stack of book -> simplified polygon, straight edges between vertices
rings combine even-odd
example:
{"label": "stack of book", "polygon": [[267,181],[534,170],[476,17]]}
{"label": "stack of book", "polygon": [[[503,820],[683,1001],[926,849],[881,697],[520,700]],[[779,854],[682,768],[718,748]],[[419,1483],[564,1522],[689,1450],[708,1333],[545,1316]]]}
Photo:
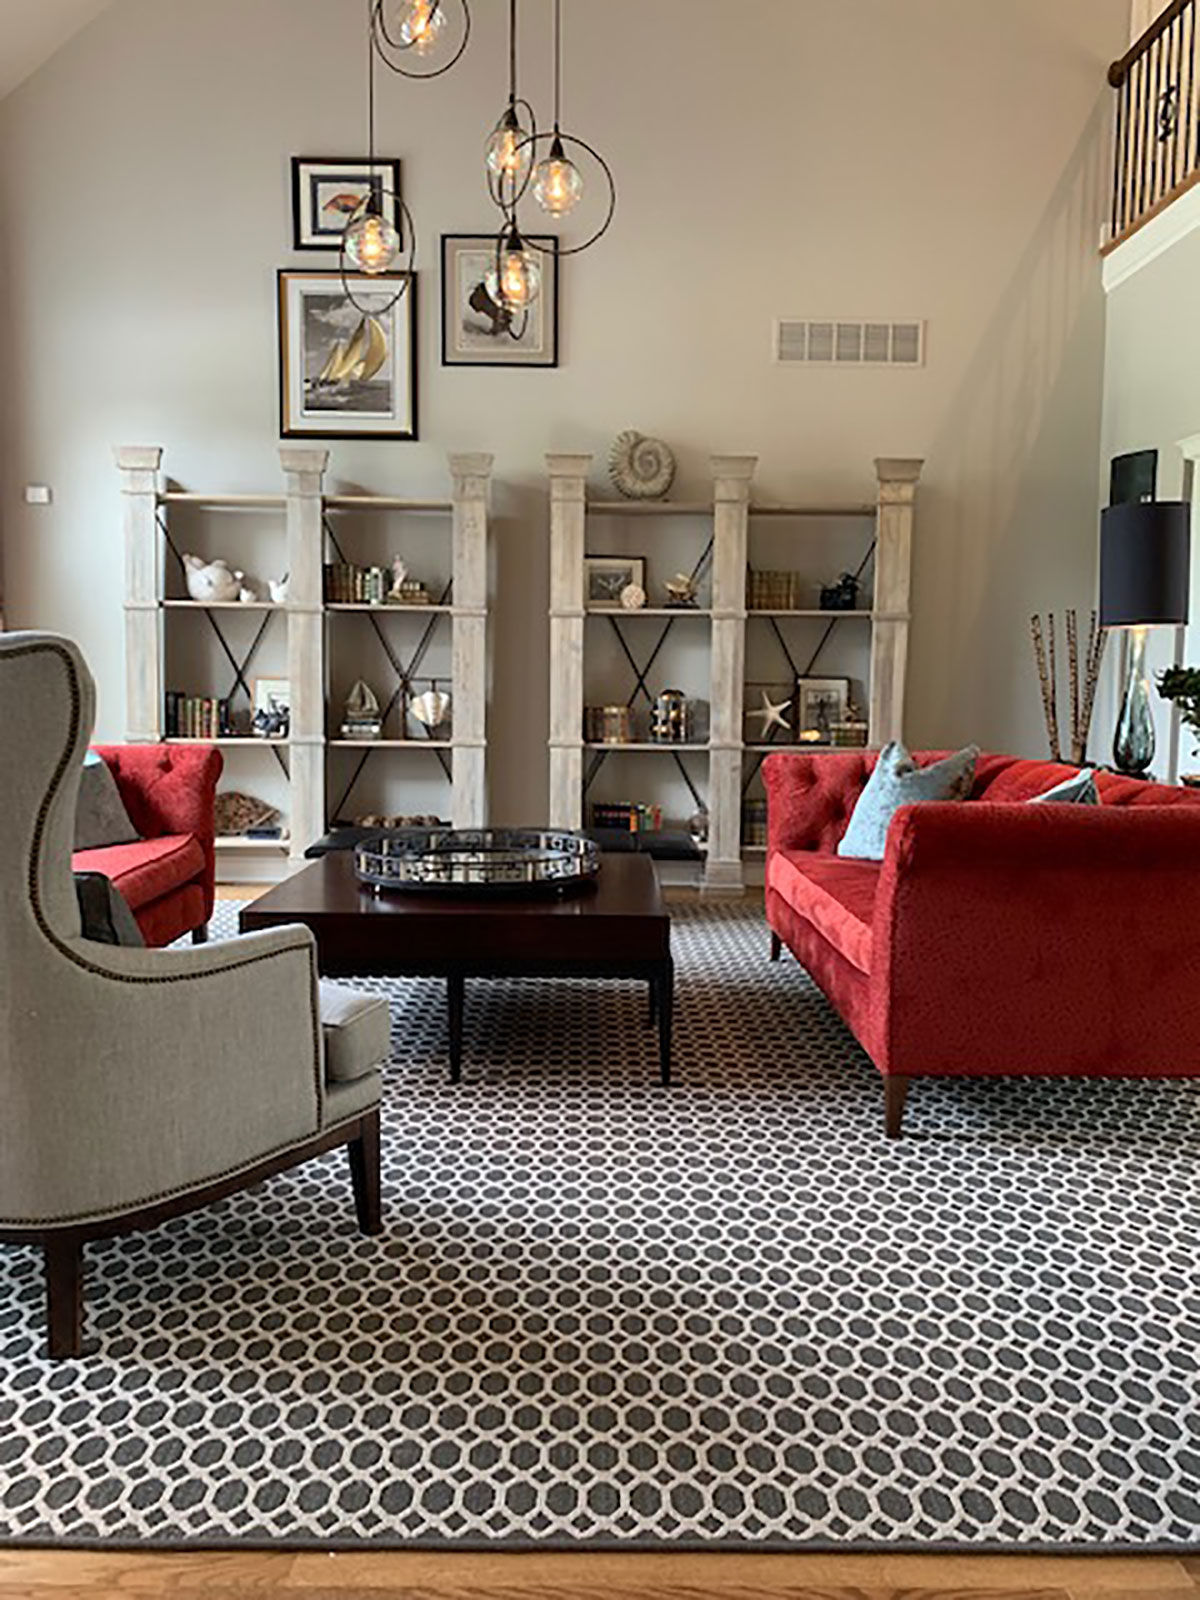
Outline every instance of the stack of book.
{"label": "stack of book", "polygon": [[593,802],[591,808],[592,827],[596,829],[617,829],[633,833],[653,832],[662,831],[662,814],[661,807],[628,802],[605,803]]}
{"label": "stack of book", "polygon": [[806,581],[797,572],[776,570],[751,570],[747,571],[747,592],[746,601],[748,610],[788,610],[803,609],[806,597]]}
{"label": "stack of book", "polygon": [[212,697],[198,697],[170,691],[165,694],[165,735],[169,738],[210,739],[232,736],[235,732],[231,718],[229,700]]}

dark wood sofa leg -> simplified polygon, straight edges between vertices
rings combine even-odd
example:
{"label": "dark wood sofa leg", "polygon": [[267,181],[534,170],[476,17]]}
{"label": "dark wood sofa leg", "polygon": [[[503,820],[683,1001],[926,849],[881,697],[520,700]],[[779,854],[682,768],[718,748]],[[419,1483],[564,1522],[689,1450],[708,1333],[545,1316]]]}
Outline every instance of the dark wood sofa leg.
{"label": "dark wood sofa leg", "polygon": [[83,1287],[84,1283],[82,1244],[74,1235],[49,1238],[44,1245],[44,1256],[47,1302],[47,1321],[48,1357],[54,1360],[77,1358],[86,1353],[83,1335],[84,1309]]}
{"label": "dark wood sofa leg", "polygon": [[911,1080],[905,1077],[888,1075],[885,1080],[885,1100],[886,1134],[889,1139],[899,1139],[902,1135],[903,1120],[906,1102]]}
{"label": "dark wood sofa leg", "polygon": [[202,924],[192,930],[191,939],[193,945],[201,945],[207,943],[209,937],[207,924]]}
{"label": "dark wood sofa leg", "polygon": [[780,936],[773,930],[771,930],[770,939],[770,962],[776,962],[780,960],[782,948],[782,941]]}
{"label": "dark wood sofa leg", "polygon": [[349,1144],[348,1151],[357,1218],[360,1231],[366,1235],[379,1235],[382,1231],[380,1156],[380,1114],[377,1108],[362,1119],[358,1137]]}

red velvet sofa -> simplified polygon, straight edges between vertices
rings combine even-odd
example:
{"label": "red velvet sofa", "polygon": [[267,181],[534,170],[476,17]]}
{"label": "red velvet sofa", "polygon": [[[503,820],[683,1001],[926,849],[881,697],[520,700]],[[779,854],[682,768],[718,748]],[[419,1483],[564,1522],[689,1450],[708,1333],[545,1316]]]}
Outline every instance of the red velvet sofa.
{"label": "red velvet sofa", "polygon": [[[981,754],[970,800],[905,806],[891,822],[883,863],[839,858],[836,847],[876,760],[876,752],[772,753],[763,764],[769,819],[765,891],[773,961],[785,943],[845,1020],[885,1078],[887,1135],[899,1137],[909,1081],[921,1077],[1026,1075],[1187,1078],[1200,1075],[1200,793],[1102,773],[1096,776],[1102,805],[1022,805],[1077,769],[998,755]],[[923,766],[946,753],[928,751],[914,757]]]}
{"label": "red velvet sofa", "polygon": [[213,908],[215,876],[214,810],[216,788],[224,763],[218,750],[203,746],[130,745],[93,747],[114,774],[122,801],[140,838],[137,842],[74,853],[72,870],[98,872],[109,878],[129,905],[148,946],[162,947],[190,932],[197,943],[203,941]]}

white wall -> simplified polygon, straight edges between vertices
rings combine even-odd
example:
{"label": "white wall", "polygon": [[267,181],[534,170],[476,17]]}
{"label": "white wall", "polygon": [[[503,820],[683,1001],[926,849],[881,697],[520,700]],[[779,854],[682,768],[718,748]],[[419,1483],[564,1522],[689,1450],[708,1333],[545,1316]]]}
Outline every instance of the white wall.
{"label": "white wall", "polygon": [[[1113,455],[1155,447],[1159,453],[1158,498],[1179,498],[1184,490],[1184,465],[1178,442],[1200,433],[1200,328],[1196,315],[1196,285],[1200,278],[1200,207],[1190,195],[1175,205],[1193,215],[1198,226],[1116,286],[1108,297],[1102,452],[1102,471],[1107,492],[1107,463]],[[1183,658],[1194,665],[1200,657],[1200,555],[1193,540],[1191,625],[1186,632]],[[1174,658],[1175,630],[1155,629],[1149,638],[1148,657],[1155,674]],[[1154,770],[1166,772],[1171,736],[1169,708],[1153,696],[1160,755]],[[1200,759],[1193,759],[1193,740],[1185,729],[1180,749],[1181,771],[1200,769]],[[1109,697],[1101,709],[1110,717],[1115,714],[1115,693],[1111,680],[1116,674],[1119,651],[1112,650]],[[1140,243],[1137,235],[1123,250],[1130,251]]]}
{"label": "white wall", "polygon": [[[719,0],[568,0],[568,120],[609,154],[620,181],[620,213],[611,237],[563,271],[563,365],[557,372],[445,371],[437,364],[437,236],[490,226],[479,174],[482,138],[503,103],[503,4],[476,0],[477,37],[461,67],[437,85],[383,84],[380,149],[400,155],[422,242],[420,444],[335,446],[335,476],[381,489],[438,490],[447,449],[488,448],[497,454],[499,619],[492,718],[494,814],[506,820],[543,814],[547,672],[545,450],[606,448],[616,431],[633,425],[671,439],[681,457],[681,494],[702,493],[708,451],[759,451],[764,497],[869,498],[874,455],[927,456],[919,513],[909,732],[914,741],[1041,749],[1041,722],[1026,633],[1030,610],[1091,600],[1104,319],[1095,253],[1107,173],[1108,105],[1103,72],[1128,35],[1129,0],[745,0],[733,25]],[[274,273],[290,256],[287,171],[291,153],[357,153],[364,143],[362,7],[353,0],[121,0],[0,107],[0,281],[10,289],[0,320],[3,539],[8,624],[55,627],[79,637],[100,680],[102,732],[122,731],[121,562],[113,442],[162,442],[172,474],[191,485],[260,488],[277,482]],[[929,363],[920,373],[782,371],[768,359],[772,317],[800,313],[929,317]],[[529,91],[546,103],[548,0],[525,0]],[[55,506],[38,512],[19,503],[25,481],[53,483]]]}

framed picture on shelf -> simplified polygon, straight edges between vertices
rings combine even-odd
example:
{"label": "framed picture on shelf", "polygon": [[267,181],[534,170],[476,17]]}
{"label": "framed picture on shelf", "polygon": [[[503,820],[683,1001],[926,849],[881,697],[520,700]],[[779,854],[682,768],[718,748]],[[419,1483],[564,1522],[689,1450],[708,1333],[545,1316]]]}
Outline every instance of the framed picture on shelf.
{"label": "framed picture on shelf", "polygon": [[645,589],[645,559],[640,557],[606,556],[584,556],[584,588],[586,609],[593,611],[622,611],[621,594],[630,584]]}
{"label": "framed picture on shelf", "polygon": [[382,215],[386,211],[404,242],[401,206],[401,161],[393,159],[370,161],[366,158],[292,157],[293,248],[298,251],[317,250],[340,251],[341,239],[348,222],[366,199],[373,196]]}
{"label": "framed picture on shelf", "polygon": [[[282,436],[338,439],[363,438],[410,440],[417,438],[415,336],[416,275],[412,274],[350,275],[344,284],[340,271],[306,272],[283,270],[278,273],[280,418]],[[390,305],[400,280],[407,280],[407,292]]]}
{"label": "framed picture on shelf", "polygon": [[541,291],[526,314],[518,318],[494,299],[487,286],[488,275],[496,270],[497,236],[484,234],[442,236],[442,365],[451,366],[557,367],[558,363],[558,240],[552,236],[528,236],[525,241],[532,251],[541,275]]}
{"label": "framed picture on shelf", "polygon": [[262,712],[269,714],[284,712],[290,713],[290,681],[286,678],[271,676],[255,676],[252,681],[253,709],[255,714]]}
{"label": "framed picture on shelf", "polygon": [[833,726],[846,720],[850,696],[850,680],[842,678],[796,677],[794,688],[796,738],[798,742],[808,744],[833,744]]}
{"label": "framed picture on shelf", "polygon": [[743,737],[745,745],[777,744],[782,747],[791,745],[795,738],[795,698],[794,685],[782,680],[746,681],[744,693]]}

